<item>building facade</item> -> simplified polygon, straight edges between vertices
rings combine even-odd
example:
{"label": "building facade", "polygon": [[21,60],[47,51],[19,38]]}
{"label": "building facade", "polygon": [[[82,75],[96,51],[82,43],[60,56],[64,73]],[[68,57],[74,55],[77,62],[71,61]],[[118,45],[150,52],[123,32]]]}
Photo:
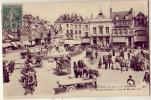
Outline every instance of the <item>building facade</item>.
{"label": "building facade", "polygon": [[133,28],[134,24],[133,19],[133,11],[131,8],[130,11],[114,12],[113,13],[111,8],[111,18],[113,23],[112,36],[112,42],[114,46],[132,46],[133,44]]}
{"label": "building facade", "polygon": [[62,27],[62,33],[60,33],[64,35],[63,39],[64,38],[66,40],[81,40],[81,39],[83,36],[82,32],[83,34],[83,20],[82,16],[78,16],[77,14],[68,15],[70,14],[64,14],[66,15],[62,15],[56,20],[55,24],[58,24],[56,25]]}
{"label": "building facade", "polygon": [[95,45],[97,45],[103,47],[115,46],[124,47],[148,47],[149,42],[149,38],[148,21],[148,17],[146,16],[142,13],[141,12],[135,15],[133,14],[135,14],[132,8],[128,11],[113,12],[111,8],[110,11],[110,16],[109,18],[105,17],[101,10],[98,15],[94,18],[91,17],[90,19],[88,18],[83,19],[81,16],[73,15],[75,16],[66,15],[59,17],[56,22],[58,24],[62,27],[62,34],[64,35],[64,39],[77,40],[81,41],[82,44]]}
{"label": "building facade", "polygon": [[133,27],[134,36],[133,34],[134,40],[134,46],[136,47],[140,46],[138,47],[144,47],[142,48],[146,47],[149,47],[149,33],[148,24],[148,20],[147,16],[146,16],[141,12],[140,12],[135,16],[134,17],[134,29]]}
{"label": "building facade", "polygon": [[111,44],[112,40],[111,42],[112,38],[112,23],[110,18],[106,18],[101,11],[100,12],[97,17],[90,20],[90,25],[89,23],[90,27],[91,43],[91,44],[96,45],[98,45],[102,47],[107,47]]}

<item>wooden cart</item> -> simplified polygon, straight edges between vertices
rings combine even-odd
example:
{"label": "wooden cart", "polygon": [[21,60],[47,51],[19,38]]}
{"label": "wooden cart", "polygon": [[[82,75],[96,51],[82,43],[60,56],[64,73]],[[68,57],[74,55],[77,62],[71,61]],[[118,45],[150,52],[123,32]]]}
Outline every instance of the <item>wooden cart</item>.
{"label": "wooden cart", "polygon": [[72,78],[74,79],[61,80],[57,82],[58,87],[54,88],[54,93],[57,94],[61,92],[69,92],[80,89],[93,88],[95,87],[95,82],[97,82],[92,79],[88,79],[86,80],[79,78]]}

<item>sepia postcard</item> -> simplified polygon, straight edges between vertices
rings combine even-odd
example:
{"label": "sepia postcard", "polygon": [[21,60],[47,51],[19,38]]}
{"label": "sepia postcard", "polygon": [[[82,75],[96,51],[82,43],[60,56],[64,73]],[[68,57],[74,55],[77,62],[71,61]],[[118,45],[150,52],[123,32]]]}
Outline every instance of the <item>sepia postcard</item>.
{"label": "sepia postcard", "polygon": [[3,85],[3,92],[4,98],[12,99],[20,98],[27,99],[25,98],[66,97],[89,97],[98,96],[96,97],[105,96],[150,96],[150,68],[149,35],[149,0],[88,0],[62,1],[56,0],[58,1],[41,2],[9,3],[2,3],[2,51]]}

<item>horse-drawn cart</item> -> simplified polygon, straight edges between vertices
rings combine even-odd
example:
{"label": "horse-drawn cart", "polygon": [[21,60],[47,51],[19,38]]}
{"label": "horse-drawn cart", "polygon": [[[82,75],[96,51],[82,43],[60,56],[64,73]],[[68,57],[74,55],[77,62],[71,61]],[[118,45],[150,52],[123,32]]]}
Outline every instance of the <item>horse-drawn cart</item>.
{"label": "horse-drawn cart", "polygon": [[58,58],[55,59],[56,63],[56,74],[59,75],[64,75],[72,73],[71,72],[71,64],[69,59],[66,59],[62,57]]}
{"label": "horse-drawn cart", "polygon": [[57,94],[61,92],[68,92],[80,89],[93,88],[95,87],[95,82],[97,82],[92,79],[88,79],[86,80],[79,78],[74,79],[76,78],[73,79],[63,80],[58,81],[57,84],[58,87],[54,88],[54,93]]}

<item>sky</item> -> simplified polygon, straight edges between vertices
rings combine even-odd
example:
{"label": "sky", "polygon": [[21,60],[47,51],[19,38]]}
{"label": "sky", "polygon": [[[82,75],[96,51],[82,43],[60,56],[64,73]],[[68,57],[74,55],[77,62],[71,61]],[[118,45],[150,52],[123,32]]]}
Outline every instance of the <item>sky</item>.
{"label": "sky", "polygon": [[[142,12],[146,14],[148,13],[148,4],[147,0],[69,0],[63,0],[65,1],[61,0],[53,1],[51,0],[51,2],[47,2],[29,3],[22,3],[23,7],[23,14],[31,14],[34,16],[40,16],[40,18],[42,18],[51,22],[52,24],[61,14],[70,13],[76,13],[83,16],[84,18],[86,17],[90,18],[90,17],[93,13],[93,18],[94,16],[95,18],[100,11],[101,8],[101,10],[106,17],[110,17],[109,16],[110,9],[111,7],[113,12],[120,11],[127,11],[131,8],[132,8],[137,12],[141,11]],[[35,0],[31,0],[33,1]]]}

